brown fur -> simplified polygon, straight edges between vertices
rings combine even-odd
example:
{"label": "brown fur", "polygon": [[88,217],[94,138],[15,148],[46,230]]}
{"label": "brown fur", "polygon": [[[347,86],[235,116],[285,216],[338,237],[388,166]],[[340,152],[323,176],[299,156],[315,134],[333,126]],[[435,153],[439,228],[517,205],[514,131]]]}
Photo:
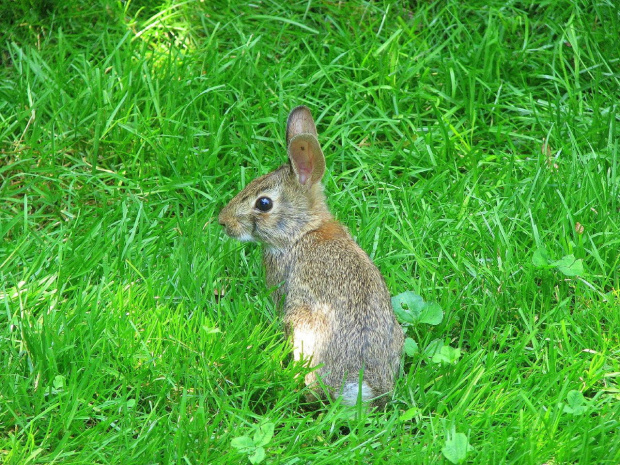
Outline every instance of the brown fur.
{"label": "brown fur", "polygon": [[347,237],[347,234],[343,226],[336,221],[332,220],[333,221],[327,221],[323,223],[315,230],[310,233],[316,237],[318,241],[327,241],[334,240],[340,238]]}
{"label": "brown fur", "polygon": [[[253,181],[222,210],[218,219],[229,235],[245,240],[256,240],[265,244],[263,257],[268,287],[282,285],[273,293],[277,303],[284,297],[283,322],[287,336],[293,341],[295,359],[305,359],[318,368],[305,377],[306,385],[314,386],[318,375],[334,397],[340,396],[345,383],[357,383],[362,369],[363,380],[377,397],[392,391],[398,372],[403,343],[403,333],[392,310],[389,292],[379,271],[366,254],[354,241],[347,230],[334,219],[328,210],[320,181],[325,168],[324,157],[316,138],[316,128],[307,107],[298,107],[291,112],[287,128],[290,163],[267,175]],[[258,211],[256,200],[264,195],[273,200],[273,208],[267,212]],[[384,405],[386,396],[374,400],[374,405]],[[302,144],[290,143],[301,140]]]}

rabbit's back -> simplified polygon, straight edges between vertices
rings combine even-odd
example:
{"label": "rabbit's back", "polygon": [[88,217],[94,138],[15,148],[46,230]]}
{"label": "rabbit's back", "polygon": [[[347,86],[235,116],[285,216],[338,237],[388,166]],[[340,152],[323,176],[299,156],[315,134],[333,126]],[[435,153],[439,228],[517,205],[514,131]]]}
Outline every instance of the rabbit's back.
{"label": "rabbit's back", "polygon": [[286,295],[284,306],[284,320],[295,347],[295,357],[312,358],[312,365],[323,365],[309,376],[308,382],[312,382],[317,373],[325,384],[342,393],[344,402],[353,404],[357,401],[360,370],[363,370],[362,398],[366,400],[392,390],[399,364],[403,338],[403,333],[394,316],[388,291],[381,274],[366,254],[353,240],[345,228],[331,219],[307,234],[287,251],[266,251],[265,261],[268,281],[272,283],[283,282],[283,291]]}

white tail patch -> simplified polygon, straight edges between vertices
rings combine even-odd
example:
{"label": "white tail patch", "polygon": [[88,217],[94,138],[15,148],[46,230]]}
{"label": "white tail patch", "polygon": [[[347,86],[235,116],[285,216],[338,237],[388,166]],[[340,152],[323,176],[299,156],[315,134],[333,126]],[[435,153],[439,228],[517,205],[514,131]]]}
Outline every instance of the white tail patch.
{"label": "white tail patch", "polygon": [[[349,382],[344,385],[342,396],[342,405],[352,406],[356,405],[359,397],[360,397],[359,388],[360,386],[358,382]],[[372,389],[366,382],[362,382],[361,387],[361,399],[363,402],[367,402],[375,397],[374,393]]]}

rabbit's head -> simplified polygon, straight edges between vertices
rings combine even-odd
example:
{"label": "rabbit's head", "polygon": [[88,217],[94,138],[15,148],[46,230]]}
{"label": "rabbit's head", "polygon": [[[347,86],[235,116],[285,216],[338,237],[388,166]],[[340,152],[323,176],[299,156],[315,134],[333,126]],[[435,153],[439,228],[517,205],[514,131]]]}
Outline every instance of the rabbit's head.
{"label": "rabbit's head", "polygon": [[258,241],[276,248],[282,248],[293,243],[303,234],[317,227],[321,222],[330,217],[325,201],[321,182],[325,169],[325,159],[318,141],[316,128],[309,109],[303,105],[292,110],[288,118],[286,133],[289,163],[268,174],[253,180],[225,206],[219,215],[218,220],[228,235],[242,241]]}

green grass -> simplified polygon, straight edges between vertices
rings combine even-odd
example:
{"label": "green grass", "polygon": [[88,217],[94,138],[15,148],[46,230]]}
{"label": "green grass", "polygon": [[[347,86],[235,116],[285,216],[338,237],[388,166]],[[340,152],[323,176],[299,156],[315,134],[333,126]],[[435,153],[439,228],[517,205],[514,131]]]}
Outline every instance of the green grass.
{"label": "green grass", "polygon": [[[448,463],[441,449],[454,433],[464,433],[473,447],[464,462],[480,464],[620,464],[620,60],[617,52],[620,20],[613,1],[332,2],[328,1],[255,2],[30,0],[1,6],[0,135],[0,460],[8,464],[61,463],[249,463],[230,443],[269,422],[276,426],[263,463]],[[340,405],[327,405],[315,412],[304,411],[299,375],[305,368],[291,364],[278,317],[263,282],[259,247],[225,239],[215,218],[221,207],[250,180],[284,162],[284,125],[288,110],[302,103],[313,109],[327,161],[326,189],[331,207],[381,269],[393,295],[411,289],[447,312],[441,325],[408,328],[422,349],[437,337],[463,353],[455,365],[435,364],[419,355],[407,358],[391,404],[382,412],[353,416]],[[572,254],[585,266],[581,277],[535,266],[531,258],[541,248],[554,260]],[[565,409],[569,391],[582,392],[588,409],[576,414]]]}

